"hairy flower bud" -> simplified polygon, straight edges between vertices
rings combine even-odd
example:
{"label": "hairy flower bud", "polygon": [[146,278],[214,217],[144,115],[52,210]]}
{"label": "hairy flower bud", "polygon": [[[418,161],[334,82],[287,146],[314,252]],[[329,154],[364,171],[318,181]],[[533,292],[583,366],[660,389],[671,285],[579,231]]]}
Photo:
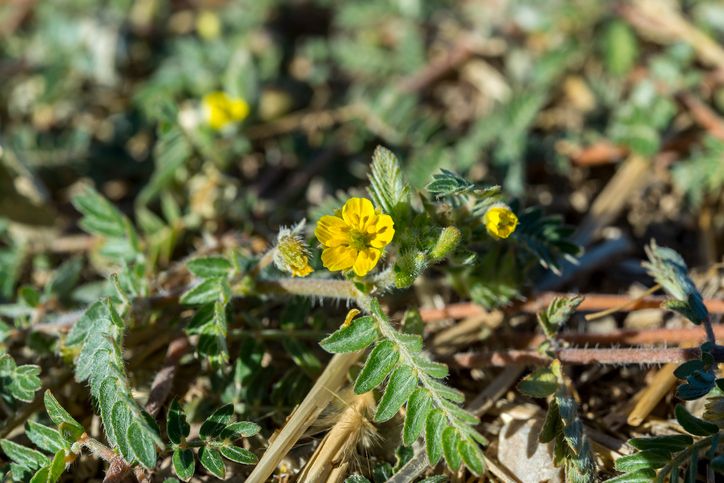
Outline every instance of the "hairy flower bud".
{"label": "hairy flower bud", "polygon": [[279,270],[290,273],[294,276],[300,277],[304,277],[313,272],[313,270],[308,261],[309,253],[307,246],[299,234],[303,228],[305,222],[303,221],[291,229],[283,228],[279,231],[273,257],[274,264]]}
{"label": "hairy flower bud", "polygon": [[443,259],[451,253],[456,248],[460,241],[461,237],[461,233],[459,229],[453,226],[448,226],[442,230],[435,244],[430,252],[430,257],[432,261],[438,261]]}
{"label": "hairy flower bud", "polygon": [[394,267],[394,274],[395,286],[398,288],[406,288],[412,285],[416,279],[428,265],[427,258],[423,252],[408,252],[400,256]]}

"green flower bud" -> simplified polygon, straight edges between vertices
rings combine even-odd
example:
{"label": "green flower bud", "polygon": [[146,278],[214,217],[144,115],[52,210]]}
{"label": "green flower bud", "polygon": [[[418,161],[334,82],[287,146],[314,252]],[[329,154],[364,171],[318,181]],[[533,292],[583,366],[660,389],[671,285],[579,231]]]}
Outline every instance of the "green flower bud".
{"label": "green flower bud", "polygon": [[425,253],[417,251],[418,252],[409,252],[401,255],[393,268],[395,285],[398,288],[406,288],[412,285],[416,279],[428,265],[428,261]]}
{"label": "green flower bud", "polygon": [[448,226],[442,230],[435,244],[430,252],[431,261],[436,262],[441,260],[448,256],[456,248],[460,241],[461,237],[461,233],[459,229],[453,226]]}

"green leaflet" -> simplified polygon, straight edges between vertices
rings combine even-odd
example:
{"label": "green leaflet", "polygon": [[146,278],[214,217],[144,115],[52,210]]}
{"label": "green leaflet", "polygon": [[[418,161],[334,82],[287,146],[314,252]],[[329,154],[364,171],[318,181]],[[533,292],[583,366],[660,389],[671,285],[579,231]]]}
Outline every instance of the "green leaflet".
{"label": "green leaflet", "polygon": [[156,464],[156,452],[153,439],[150,436],[148,432],[138,421],[134,421],[129,425],[127,435],[128,443],[138,461],[147,469],[153,469]]}
{"label": "green leaflet", "polygon": [[341,328],[324,339],[320,342],[320,346],[329,353],[340,353],[351,352],[364,349],[376,340],[378,336],[377,325],[372,316],[365,316],[353,320],[349,326]]}
{"label": "green leaflet", "polygon": [[666,451],[670,453],[675,453],[684,450],[694,442],[693,438],[690,435],[676,434],[674,435],[670,435],[645,438],[634,438],[629,440],[628,444],[640,450],[653,450]]}
{"label": "green leaflet", "polygon": [[418,438],[424,427],[427,418],[432,406],[432,402],[428,391],[422,388],[418,388],[412,394],[407,403],[405,418],[403,429],[403,444],[410,446]]}
{"label": "green leaflet", "polygon": [[374,419],[377,422],[383,422],[392,418],[407,401],[417,386],[417,376],[414,370],[408,366],[402,365],[393,372],[388,382],[387,386],[378,406]]}
{"label": "green leaflet", "polygon": [[38,470],[30,481],[32,483],[54,483],[59,480],[65,470],[65,450],[59,450],[55,454],[53,459],[49,465],[45,466]]}
{"label": "green leaflet", "polygon": [[631,473],[627,473],[607,480],[605,483],[651,483],[656,476],[656,471],[652,469],[642,469]]}
{"label": "green leaflet", "polygon": [[538,439],[540,443],[548,443],[554,440],[557,435],[562,432],[562,427],[561,418],[556,399],[552,399],[549,405],[543,425]]}
{"label": "green leaflet", "polygon": [[46,410],[50,418],[68,442],[75,442],[84,432],[83,426],[79,423],[63,408],[52,394],[50,390],[46,390],[44,397],[44,402]]}
{"label": "green leaflet", "polygon": [[203,467],[213,475],[223,480],[225,476],[225,469],[221,453],[217,450],[204,445],[199,452],[199,459]]}
{"label": "green leaflet", "polygon": [[7,354],[0,354],[0,381],[9,391],[12,397],[20,401],[29,402],[33,400],[35,392],[41,387],[41,382],[38,376],[40,373],[40,367],[36,365],[25,365],[17,366],[15,362],[11,356]]}
{"label": "green leaflet", "polygon": [[629,455],[623,456],[615,461],[615,469],[622,472],[632,472],[647,468],[656,469],[661,468],[667,464],[670,460],[670,453],[667,451],[663,451],[648,449]]}
{"label": "green leaflet", "polygon": [[698,418],[690,414],[682,405],[678,404],[675,409],[675,414],[677,420],[685,430],[691,434],[699,436],[708,436],[716,433],[720,430],[717,425]]}
{"label": "green leaflet", "polygon": [[110,425],[106,428],[106,432],[114,435],[116,444],[121,454],[128,462],[132,461],[134,454],[128,440],[128,434],[132,417],[124,402],[120,401],[116,401],[113,406],[110,413]]}
{"label": "green leaflet", "polygon": [[37,451],[18,444],[8,440],[0,440],[0,447],[12,461],[22,466],[32,469],[37,469],[44,466],[49,463],[49,459],[43,454]]}
{"label": "green leaflet", "polygon": [[207,278],[226,277],[232,268],[231,263],[226,258],[217,256],[213,256],[209,257],[197,258],[187,262],[186,265],[189,271],[200,278]]}
{"label": "green leaflet", "polygon": [[241,422],[232,423],[225,427],[221,433],[220,438],[224,439],[235,440],[239,438],[252,436],[258,433],[261,429],[261,427],[255,423],[246,421],[239,421]]}
{"label": "green leaflet", "polygon": [[443,455],[442,434],[447,422],[443,413],[439,409],[434,409],[429,414],[426,423],[425,437],[426,441],[426,451],[431,467],[437,464]]}
{"label": "green leaflet", "polygon": [[436,393],[443,398],[449,401],[456,403],[463,403],[465,399],[464,394],[460,391],[454,388],[447,386],[440,382],[436,380],[430,380],[428,383],[429,387]]}
{"label": "green leaflet", "polygon": [[64,449],[68,445],[58,430],[38,423],[33,421],[27,421],[25,428],[25,434],[33,443],[41,449],[49,453],[56,453],[56,452]]}
{"label": "green leaflet", "polygon": [[228,284],[224,279],[216,278],[205,279],[187,291],[180,298],[180,303],[187,305],[200,305],[214,302],[226,296],[229,293]]}
{"label": "green leaflet", "polygon": [[221,454],[226,458],[237,463],[250,465],[255,464],[258,460],[255,454],[248,450],[240,447],[231,445],[232,446],[222,446],[220,449]]}
{"label": "green leaflet", "polygon": [[192,450],[188,449],[177,449],[173,451],[172,460],[174,471],[179,478],[184,481],[188,481],[193,477],[195,470],[195,458]]}
{"label": "green leaflet", "polygon": [[539,398],[544,398],[554,393],[558,386],[558,378],[550,367],[545,367],[537,369],[525,377],[518,383],[517,388],[520,392],[530,397]]}
{"label": "green leaflet", "polygon": [[234,413],[234,408],[233,404],[227,404],[218,409],[207,418],[202,425],[199,431],[200,437],[203,439],[207,439],[219,435],[232,420]]}
{"label": "green leaflet", "polygon": [[170,441],[175,444],[180,444],[182,439],[189,436],[190,426],[186,420],[186,417],[182,409],[177,400],[174,399],[169,407],[167,415],[167,433]]}
{"label": "green leaflet", "polygon": [[538,321],[545,333],[547,337],[554,337],[563,325],[574,314],[576,309],[583,301],[585,297],[579,296],[573,297],[557,297],[541,312],[537,314]]}
{"label": "green leaflet", "polygon": [[442,445],[444,457],[446,462],[451,469],[456,470],[460,467],[462,461],[461,456],[458,450],[458,444],[460,441],[460,437],[456,429],[452,427],[446,427],[442,433]]}
{"label": "green leaflet", "polygon": [[474,474],[479,476],[484,473],[486,468],[484,455],[477,444],[461,439],[458,445],[458,451],[460,454],[464,463]]}
{"label": "green leaflet", "polygon": [[382,146],[378,146],[373,153],[370,174],[368,175],[370,183],[369,192],[376,205],[382,208],[384,212],[394,216],[399,214],[403,207],[408,201],[408,197],[409,189],[403,178],[399,163],[395,155],[390,151]]}
{"label": "green leaflet", "polygon": [[355,393],[360,394],[370,391],[382,383],[395,366],[399,358],[399,353],[394,343],[388,340],[384,340],[377,344],[370,354],[362,370],[356,379],[354,389]]}

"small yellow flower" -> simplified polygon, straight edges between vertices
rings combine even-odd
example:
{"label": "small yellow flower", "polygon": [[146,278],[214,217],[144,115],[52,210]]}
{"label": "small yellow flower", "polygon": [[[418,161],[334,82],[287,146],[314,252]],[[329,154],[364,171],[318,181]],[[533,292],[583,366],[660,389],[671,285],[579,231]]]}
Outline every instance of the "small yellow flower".
{"label": "small yellow flower", "polygon": [[348,327],[351,323],[355,317],[361,313],[359,309],[353,308],[347,313],[345,320],[342,325],[342,327]]}
{"label": "small yellow flower", "polygon": [[309,253],[306,245],[299,234],[304,225],[304,220],[292,229],[282,228],[279,232],[273,258],[275,264],[280,270],[291,273],[293,276],[304,277],[313,272],[312,268],[309,264]]}
{"label": "small yellow flower", "polygon": [[244,99],[232,97],[224,92],[217,91],[204,95],[202,102],[208,124],[214,129],[218,130],[222,129],[229,124],[241,121],[247,117],[249,113],[249,106]]}
{"label": "small yellow flower", "polygon": [[489,234],[495,238],[505,239],[509,237],[516,229],[518,222],[518,218],[507,205],[501,204],[495,204],[487,210],[483,218],[483,221]]}
{"label": "small yellow flower", "polygon": [[211,40],[220,36],[222,24],[218,16],[214,11],[205,10],[200,12],[196,20],[196,30],[201,37],[207,40]]}
{"label": "small yellow flower", "polygon": [[322,260],[324,266],[331,271],[340,271],[352,269],[357,276],[363,276],[370,272],[377,264],[385,246],[391,242],[395,233],[393,220],[390,216],[375,210],[371,201],[364,198],[350,198],[341,209],[341,216],[323,216],[319,221],[315,230],[315,234],[319,241],[323,245]]}

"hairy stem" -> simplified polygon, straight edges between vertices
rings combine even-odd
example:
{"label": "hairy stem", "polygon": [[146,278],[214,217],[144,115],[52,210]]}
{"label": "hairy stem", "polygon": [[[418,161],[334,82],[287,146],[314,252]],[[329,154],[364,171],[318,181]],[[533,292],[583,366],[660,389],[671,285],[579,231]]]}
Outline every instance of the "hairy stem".
{"label": "hairy stem", "polygon": [[287,279],[267,280],[257,282],[256,287],[257,293],[270,294],[280,294],[299,295],[311,297],[351,300],[356,300],[364,295],[356,288],[352,282],[341,280],[329,280],[286,278]]}
{"label": "hairy stem", "polygon": [[[701,358],[701,352],[699,348],[639,348],[613,349],[566,348],[558,351],[556,356],[562,363],[576,365],[599,364],[653,364],[676,363]],[[512,364],[525,365],[531,364],[538,365],[548,365],[552,359],[533,350],[509,350],[507,351],[496,351],[458,354],[453,357],[453,362],[460,367],[469,368],[478,368],[494,366],[504,367]],[[712,354],[717,362],[724,362],[724,351],[719,348],[715,348]]]}

